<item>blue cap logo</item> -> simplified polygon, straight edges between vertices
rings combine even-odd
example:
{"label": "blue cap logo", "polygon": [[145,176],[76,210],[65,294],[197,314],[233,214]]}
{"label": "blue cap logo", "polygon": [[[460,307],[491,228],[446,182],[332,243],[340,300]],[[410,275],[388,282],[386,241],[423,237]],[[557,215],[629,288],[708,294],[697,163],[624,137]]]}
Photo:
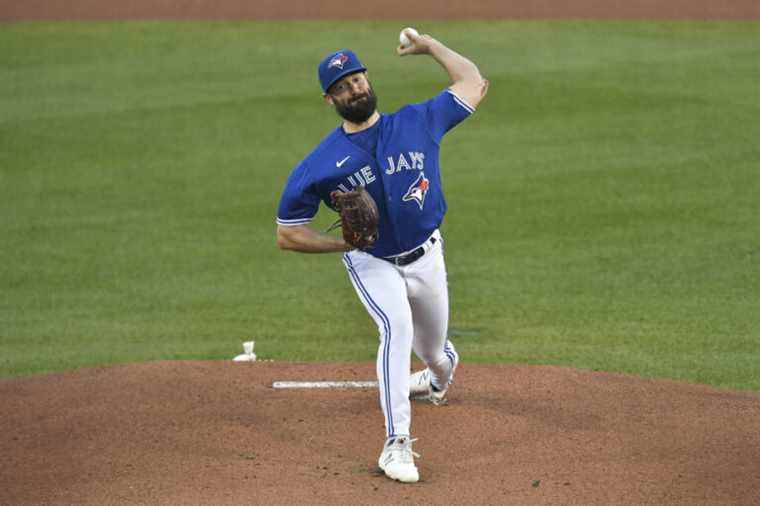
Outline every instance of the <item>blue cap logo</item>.
{"label": "blue cap logo", "polygon": [[323,92],[327,92],[331,85],[345,76],[351,74],[358,72],[366,71],[366,69],[358,58],[355,53],[347,49],[344,49],[327,55],[320,63],[318,67],[318,76]]}

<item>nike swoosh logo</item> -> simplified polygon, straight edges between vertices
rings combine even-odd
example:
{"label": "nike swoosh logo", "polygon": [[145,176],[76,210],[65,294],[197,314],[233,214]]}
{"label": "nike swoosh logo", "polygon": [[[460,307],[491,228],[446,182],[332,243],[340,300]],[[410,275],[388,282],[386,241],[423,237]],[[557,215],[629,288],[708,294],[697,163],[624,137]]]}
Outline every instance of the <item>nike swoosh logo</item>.
{"label": "nike swoosh logo", "polygon": [[349,155],[342,160],[338,162],[336,162],[336,167],[340,168],[350,157],[350,155]]}

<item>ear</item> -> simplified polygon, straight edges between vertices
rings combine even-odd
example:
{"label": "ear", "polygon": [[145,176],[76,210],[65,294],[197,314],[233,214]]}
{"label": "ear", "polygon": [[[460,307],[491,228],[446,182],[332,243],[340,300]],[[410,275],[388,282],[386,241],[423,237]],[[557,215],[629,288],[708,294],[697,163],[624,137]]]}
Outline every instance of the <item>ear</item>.
{"label": "ear", "polygon": [[323,96],[326,104],[331,105],[333,105],[334,104],[332,96],[331,96],[328,94],[324,94]]}

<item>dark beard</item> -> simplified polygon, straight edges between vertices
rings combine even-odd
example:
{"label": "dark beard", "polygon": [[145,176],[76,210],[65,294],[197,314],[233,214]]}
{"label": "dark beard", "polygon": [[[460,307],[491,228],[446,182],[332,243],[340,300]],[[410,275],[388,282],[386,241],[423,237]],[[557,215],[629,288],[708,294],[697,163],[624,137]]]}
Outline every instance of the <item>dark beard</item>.
{"label": "dark beard", "polygon": [[337,113],[344,119],[352,123],[358,124],[363,123],[369,119],[375,111],[377,106],[377,98],[371,86],[365,95],[356,100],[343,103],[334,100],[334,105]]}

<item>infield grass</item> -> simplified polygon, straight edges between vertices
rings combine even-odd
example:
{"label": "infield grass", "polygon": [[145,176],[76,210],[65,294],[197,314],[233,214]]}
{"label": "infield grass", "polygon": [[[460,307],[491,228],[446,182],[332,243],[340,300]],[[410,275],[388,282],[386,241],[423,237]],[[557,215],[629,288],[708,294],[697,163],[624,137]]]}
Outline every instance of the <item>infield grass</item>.
{"label": "infield grass", "polygon": [[[289,171],[338,121],[321,102],[314,66],[329,50],[349,46],[362,55],[385,112],[431,96],[447,84],[445,73],[426,57],[399,59],[393,53],[399,23],[150,23],[25,23],[0,26],[0,377],[104,364],[165,359],[227,359],[240,352],[242,340],[255,339],[259,356],[279,360],[374,361],[377,332],[355,295],[337,255],[311,256],[277,251],[274,240],[276,204]],[[444,228],[452,300],[451,333],[464,360],[558,364],[679,379],[745,389],[760,387],[760,23],[530,22],[418,23],[418,27],[474,59],[491,82],[491,92],[475,116],[446,136],[442,151],[443,176],[450,208]],[[325,226],[332,217],[323,211],[316,225]]]}

